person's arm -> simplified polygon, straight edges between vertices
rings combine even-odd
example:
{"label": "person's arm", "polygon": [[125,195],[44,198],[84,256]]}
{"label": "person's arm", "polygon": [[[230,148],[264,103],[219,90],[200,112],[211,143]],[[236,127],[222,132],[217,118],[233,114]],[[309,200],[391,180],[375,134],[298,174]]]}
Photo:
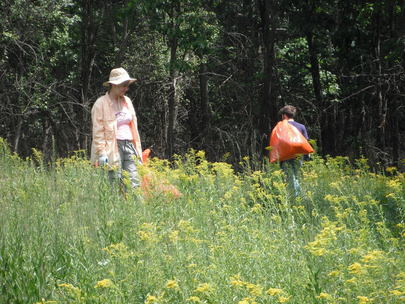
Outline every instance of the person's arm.
{"label": "person's arm", "polygon": [[304,137],[308,140],[309,140],[309,138],[307,130],[305,126],[303,125],[302,133]]}
{"label": "person's arm", "polygon": [[138,126],[136,113],[131,100],[127,97],[125,97],[125,99],[129,108],[133,119],[132,120],[133,128],[132,126],[133,138],[134,142],[136,151],[141,160],[142,158],[142,148],[141,141],[138,129]]}
{"label": "person's arm", "polygon": [[93,141],[95,148],[95,152],[98,159],[101,156],[107,156],[105,149],[106,145],[105,135],[104,128],[104,121],[103,113],[102,104],[101,100],[97,100],[93,107],[91,112],[92,124],[92,131]]}
{"label": "person's arm", "polygon": [[[308,140],[309,140],[309,138],[307,130],[305,126],[303,124],[303,132],[302,132],[304,137]],[[310,160],[311,156],[310,158],[310,154],[306,154],[303,156],[303,160],[306,161]]]}

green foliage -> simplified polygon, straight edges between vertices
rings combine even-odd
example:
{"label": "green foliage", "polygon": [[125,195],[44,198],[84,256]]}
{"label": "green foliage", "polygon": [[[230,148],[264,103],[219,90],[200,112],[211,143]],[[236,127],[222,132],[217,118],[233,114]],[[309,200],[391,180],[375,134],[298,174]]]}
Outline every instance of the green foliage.
{"label": "green foliage", "polygon": [[[372,174],[363,167],[353,168],[347,158],[315,158],[303,167],[301,197],[292,198],[284,182],[283,174],[276,165],[265,164],[263,170],[251,171],[249,158],[244,158],[245,170],[237,174],[228,163],[208,163],[203,151],[190,151],[184,156],[177,156],[173,163],[155,158],[145,166],[139,168],[143,176],[149,176],[160,182],[147,193],[140,189],[129,193],[125,198],[110,186],[103,171],[92,167],[78,154],[66,159],[59,159],[49,171],[41,167],[41,154],[37,152],[32,159],[22,160],[5,151],[1,154],[0,219],[0,301],[6,303],[222,303],[364,303],[368,301],[382,303],[400,303],[405,291],[403,290],[405,259],[402,240],[404,231],[404,175],[390,168],[391,176]],[[182,194],[178,197],[159,187],[164,182],[176,187]],[[387,201],[398,216],[389,219],[383,207]]]}

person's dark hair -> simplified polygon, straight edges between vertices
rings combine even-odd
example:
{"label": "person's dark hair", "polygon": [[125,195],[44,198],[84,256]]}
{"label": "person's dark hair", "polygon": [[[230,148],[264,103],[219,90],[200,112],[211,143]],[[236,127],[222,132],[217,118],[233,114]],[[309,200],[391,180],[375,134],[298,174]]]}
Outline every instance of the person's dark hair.
{"label": "person's dark hair", "polygon": [[287,106],[282,107],[279,112],[279,115],[285,115],[289,118],[294,118],[296,114],[297,111],[295,107],[290,105],[285,105]]}

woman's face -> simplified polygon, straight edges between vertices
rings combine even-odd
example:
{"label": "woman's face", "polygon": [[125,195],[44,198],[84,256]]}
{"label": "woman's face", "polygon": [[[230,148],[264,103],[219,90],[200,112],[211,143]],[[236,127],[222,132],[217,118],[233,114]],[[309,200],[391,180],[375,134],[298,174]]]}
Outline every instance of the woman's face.
{"label": "woman's face", "polygon": [[118,85],[114,85],[113,83],[111,90],[112,88],[113,93],[118,96],[123,97],[128,90],[129,86],[129,81],[122,83]]}

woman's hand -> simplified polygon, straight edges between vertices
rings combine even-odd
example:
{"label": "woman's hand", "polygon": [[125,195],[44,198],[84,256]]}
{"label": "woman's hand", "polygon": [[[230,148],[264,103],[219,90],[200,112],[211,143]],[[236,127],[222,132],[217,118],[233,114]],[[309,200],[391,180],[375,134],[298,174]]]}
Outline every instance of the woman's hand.
{"label": "woman's hand", "polygon": [[103,155],[99,157],[98,162],[99,166],[103,166],[107,164],[108,162],[108,157],[104,155]]}

